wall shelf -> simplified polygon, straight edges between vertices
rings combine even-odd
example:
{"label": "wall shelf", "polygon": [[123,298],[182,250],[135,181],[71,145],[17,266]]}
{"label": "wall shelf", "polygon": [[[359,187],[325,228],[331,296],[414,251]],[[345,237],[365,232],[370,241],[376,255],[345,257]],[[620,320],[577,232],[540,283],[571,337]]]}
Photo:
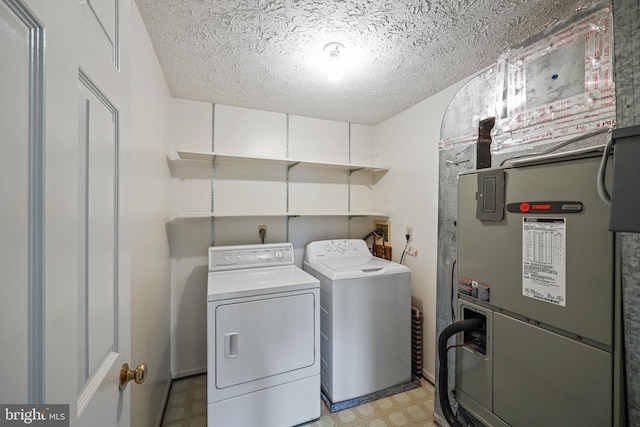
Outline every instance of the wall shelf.
{"label": "wall shelf", "polygon": [[342,170],[347,170],[352,173],[357,172],[366,172],[370,173],[379,172],[385,172],[389,170],[382,167],[367,165],[332,163],[310,161],[282,158],[272,158],[252,156],[242,156],[221,154],[212,152],[177,151],[178,158],[185,160],[210,161],[232,164],[250,164],[294,167],[299,165]]}
{"label": "wall shelf", "polygon": [[218,218],[231,217],[327,217],[331,216],[336,217],[381,217],[388,218],[389,214],[382,212],[185,212],[177,214],[176,219]]}

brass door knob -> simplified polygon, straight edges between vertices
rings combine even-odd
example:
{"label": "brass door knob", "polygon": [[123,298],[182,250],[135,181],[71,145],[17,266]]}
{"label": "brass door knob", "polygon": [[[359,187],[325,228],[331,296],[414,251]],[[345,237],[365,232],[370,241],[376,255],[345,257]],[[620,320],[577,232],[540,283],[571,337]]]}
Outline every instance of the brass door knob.
{"label": "brass door knob", "polygon": [[130,370],[128,363],[123,363],[120,373],[119,390],[122,391],[125,389],[129,381],[134,380],[136,384],[141,384],[145,381],[147,373],[147,367],[145,363],[140,363],[135,370]]}

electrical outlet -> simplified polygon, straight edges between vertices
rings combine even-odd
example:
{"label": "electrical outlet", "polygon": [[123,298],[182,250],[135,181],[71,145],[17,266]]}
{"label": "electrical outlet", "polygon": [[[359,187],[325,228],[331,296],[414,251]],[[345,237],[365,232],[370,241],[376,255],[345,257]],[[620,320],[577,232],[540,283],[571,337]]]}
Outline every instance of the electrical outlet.
{"label": "electrical outlet", "polygon": [[260,235],[262,232],[263,229],[265,234],[266,234],[267,229],[267,225],[258,225],[258,231]]}
{"label": "electrical outlet", "polygon": [[411,242],[413,239],[413,227],[407,226],[405,230],[405,237],[407,237],[407,242]]}

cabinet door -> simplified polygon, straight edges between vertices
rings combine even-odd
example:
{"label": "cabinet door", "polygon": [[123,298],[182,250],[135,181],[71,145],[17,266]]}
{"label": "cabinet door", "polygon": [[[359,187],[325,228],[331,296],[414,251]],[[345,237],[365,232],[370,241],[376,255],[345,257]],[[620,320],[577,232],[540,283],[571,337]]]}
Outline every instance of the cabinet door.
{"label": "cabinet door", "polygon": [[218,306],[215,313],[216,388],[220,389],[292,371],[313,365],[315,358],[315,299],[313,293],[295,295],[242,302]]}

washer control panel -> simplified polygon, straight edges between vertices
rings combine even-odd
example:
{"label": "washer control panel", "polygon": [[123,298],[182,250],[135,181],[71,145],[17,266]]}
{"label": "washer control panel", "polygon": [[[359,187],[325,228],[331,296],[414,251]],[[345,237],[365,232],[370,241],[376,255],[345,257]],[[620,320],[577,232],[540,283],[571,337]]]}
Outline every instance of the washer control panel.
{"label": "washer control panel", "polygon": [[328,259],[343,258],[366,257],[372,256],[365,241],[361,239],[343,239],[341,240],[329,240],[312,242],[306,247],[307,259]]}
{"label": "washer control panel", "polygon": [[243,245],[229,246],[213,246],[209,248],[209,271],[220,271],[253,268],[282,265],[290,265],[294,264],[294,257],[292,243],[279,243],[277,244]]}

